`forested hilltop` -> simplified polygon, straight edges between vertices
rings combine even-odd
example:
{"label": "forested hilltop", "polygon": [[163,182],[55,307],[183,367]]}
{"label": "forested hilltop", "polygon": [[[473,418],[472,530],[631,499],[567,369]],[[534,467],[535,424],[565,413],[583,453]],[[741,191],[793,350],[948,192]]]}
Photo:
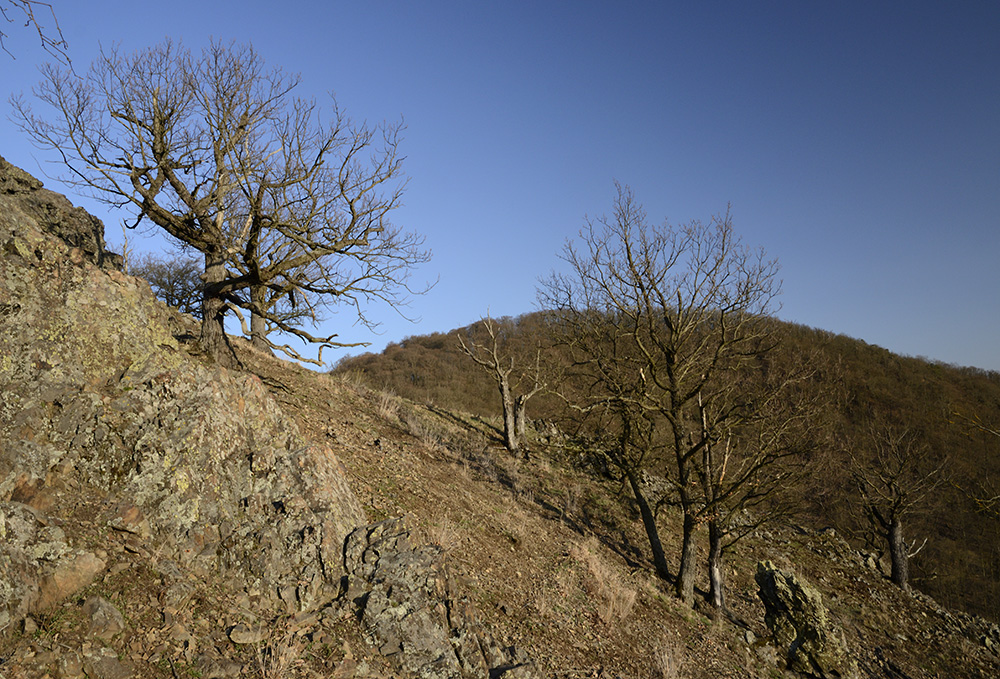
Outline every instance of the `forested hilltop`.
{"label": "forested hilltop", "polygon": [[[856,471],[866,452],[877,448],[871,422],[888,423],[925,452],[926,473],[937,472],[936,481],[907,518],[906,533],[912,556],[910,584],[942,603],[996,620],[1000,618],[1000,518],[988,501],[997,495],[992,483],[1000,471],[1000,440],[994,432],[1000,415],[1000,373],[954,366],[898,355],[856,339],[794,324],[776,322],[782,341],[770,360],[776,363],[809,353],[816,367],[805,388],[823,396],[829,407],[822,419],[821,446],[809,455],[807,473],[795,482],[795,514],[781,520],[816,528],[834,527],[859,548],[883,555],[881,567],[889,575],[887,548],[866,519]],[[461,347],[489,339],[482,322],[448,332],[416,336],[389,345],[381,354],[368,353],[340,360],[333,373],[354,375],[372,388],[389,391],[409,400],[484,418],[500,430],[501,403],[495,379],[471,360]],[[501,355],[515,360],[514,378],[529,378],[540,347],[550,355],[560,350],[552,347],[552,321],[544,312],[494,320]],[[526,415],[538,433],[555,426],[570,434],[580,426],[551,385],[526,404]],[[620,494],[624,502],[631,502],[627,492]],[[542,445],[537,437],[527,445]]]}

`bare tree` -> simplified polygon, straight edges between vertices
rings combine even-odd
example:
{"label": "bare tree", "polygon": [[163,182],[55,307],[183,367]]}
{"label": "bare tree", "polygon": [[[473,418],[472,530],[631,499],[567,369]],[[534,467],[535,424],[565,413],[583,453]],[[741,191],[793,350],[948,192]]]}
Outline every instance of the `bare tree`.
{"label": "bare tree", "polygon": [[[15,23],[15,17],[19,17],[18,23],[23,22],[23,26],[33,26],[37,32],[42,48],[51,55],[66,65],[70,62],[66,51],[67,43],[64,38],[55,13],[50,4],[36,0],[0,0],[0,15],[7,23]],[[53,29],[49,29],[35,13],[36,8],[44,8],[51,17]],[[0,48],[9,53],[4,42],[6,34],[0,29]]]}
{"label": "bare tree", "polygon": [[920,551],[926,542],[917,547],[917,540],[907,541],[904,535],[904,519],[919,509],[921,505],[944,481],[945,460],[934,460],[931,450],[919,441],[911,431],[885,426],[872,425],[866,442],[868,450],[852,450],[852,475],[862,502],[862,508],[873,530],[887,544],[891,562],[891,581],[904,590],[909,588],[909,560]]}
{"label": "bare tree", "polygon": [[[706,224],[695,222],[682,227],[649,225],[631,190],[618,184],[613,217],[588,222],[580,236],[581,245],[567,244],[563,256],[569,267],[569,274],[556,274],[543,284],[542,305],[568,316],[603,315],[627,330],[631,348],[621,354],[622,362],[612,369],[616,356],[594,357],[590,365],[608,364],[607,372],[631,370],[644,386],[634,400],[642,409],[656,414],[663,422],[666,459],[659,459],[675,489],[684,518],[680,565],[675,585],[677,593],[686,603],[693,600],[696,548],[695,533],[704,522],[704,499],[698,485],[698,471],[704,449],[714,432],[704,432],[698,407],[711,408],[716,422],[727,422],[742,406],[739,399],[723,399],[729,383],[726,376],[735,375],[771,348],[769,315],[781,285],[776,278],[777,264],[766,259],[763,252],[745,247],[734,234],[729,213]],[[595,378],[606,385],[608,381],[595,372]]]}
{"label": "bare tree", "polygon": [[511,319],[496,321],[487,315],[480,323],[488,338],[479,343],[470,337],[468,341],[459,334],[460,349],[496,381],[501,399],[505,447],[514,455],[527,454],[524,443],[526,432],[526,403],[545,387],[541,364],[540,348],[535,347],[534,356],[530,368],[524,365],[526,356],[521,356],[522,364],[520,368],[516,367],[516,350],[509,346],[505,336],[510,334]]}
{"label": "bare tree", "polygon": [[650,547],[654,569],[659,577],[667,582],[671,577],[657,524],[657,509],[663,498],[650,495],[642,479],[648,470],[662,467],[666,452],[663,418],[646,404],[647,380],[644,369],[644,359],[636,350],[634,320],[602,304],[591,285],[579,285],[577,280],[553,275],[540,290],[541,303],[553,309],[552,335],[569,362],[556,390],[571,410],[581,414],[588,429],[632,493],[640,514]]}
{"label": "bare tree", "polygon": [[805,472],[806,455],[817,448],[829,402],[823,393],[805,386],[814,374],[818,355],[810,355],[784,358],[780,366],[769,360],[748,366],[738,374],[725,374],[726,384],[718,387],[715,408],[710,408],[699,398],[698,410],[702,428],[700,436],[705,442],[695,468],[702,494],[698,515],[707,521],[709,546],[708,563],[710,603],[717,609],[725,608],[724,555],[735,543],[765,523],[781,518],[795,511],[799,499],[793,491]]}
{"label": "bare tree", "polygon": [[[103,53],[82,79],[47,64],[35,96],[55,110],[54,123],[37,116],[21,96],[13,99],[16,116],[37,145],[60,152],[76,183],[92,189],[101,200],[134,212],[133,228],[145,219],[204,256],[202,299],[202,344],[221,363],[232,366],[236,360],[224,329],[226,311],[237,308],[263,319],[277,330],[319,345],[319,364],[325,347],[349,346],[335,340],[338,335],[317,336],[281,317],[262,290],[315,309],[325,305],[348,304],[360,323],[371,325],[365,308],[378,300],[398,309],[414,291],[407,284],[413,267],[430,259],[419,236],[402,231],[388,218],[400,201],[402,190],[401,124],[356,125],[333,103],[326,120],[317,102],[292,96],[300,78],[269,69],[251,46],[213,43],[198,56],[169,41],[127,56],[114,49]],[[290,346],[270,345],[302,359]]]}

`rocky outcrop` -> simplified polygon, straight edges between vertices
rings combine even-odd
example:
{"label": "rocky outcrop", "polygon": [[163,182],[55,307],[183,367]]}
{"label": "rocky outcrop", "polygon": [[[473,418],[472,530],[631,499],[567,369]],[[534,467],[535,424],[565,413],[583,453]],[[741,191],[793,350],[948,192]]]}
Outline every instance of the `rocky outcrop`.
{"label": "rocky outcrop", "polygon": [[525,654],[513,648],[503,648],[479,627],[473,606],[457,589],[440,562],[440,548],[420,545],[414,541],[407,516],[361,528],[350,534],[345,545],[346,601],[353,606],[370,642],[404,671],[429,679],[528,678],[534,676],[531,662]]}
{"label": "rocky outcrop", "polygon": [[259,603],[259,610],[298,611],[330,602],[340,590],[343,539],[366,520],[331,450],[306,442],[256,377],[199,364],[184,352],[173,335],[169,310],[155,299],[146,283],[108,267],[116,259],[105,251],[100,222],[45,189],[29,176],[3,161],[0,168],[0,537],[0,630],[28,616],[45,614],[106,573],[108,557],[100,543],[83,544],[73,527],[96,525],[110,536],[121,536],[131,553],[147,555],[154,564],[173,563],[185,576],[233,583]]}
{"label": "rocky outcrop", "polygon": [[44,231],[55,235],[72,248],[78,249],[89,261],[102,268],[121,269],[123,260],[121,256],[106,249],[103,223],[83,209],[72,205],[66,197],[44,188],[42,182],[0,157],[0,204],[7,210],[16,205],[6,219],[28,219]]}
{"label": "rocky outcrop", "polygon": [[857,668],[849,653],[842,633],[830,620],[819,593],[795,574],[782,571],[769,561],[758,563],[755,579],[760,588],[758,594],[765,608],[765,621],[779,650],[785,653],[788,668],[803,675],[820,679],[853,679],[859,676]]}
{"label": "rocky outcrop", "polygon": [[[399,519],[369,526],[332,449],[306,440],[255,375],[224,370],[187,353],[177,316],[155,298],[145,282],[125,275],[114,265],[121,259],[105,250],[101,223],[0,158],[0,632],[18,630],[25,638],[66,614],[79,618],[77,643],[64,635],[57,644],[24,647],[21,661],[4,659],[4,671],[79,677],[144,677],[143,666],[184,664],[194,676],[238,676],[250,647],[261,664],[289,658],[279,647],[281,629],[290,648],[339,645],[332,632],[337,610],[354,612],[370,642],[404,674],[423,677],[529,677],[530,664],[522,653],[502,648],[479,629],[473,609],[438,563],[439,550],[414,543],[408,521]],[[144,578],[141,585],[127,581],[126,574]]]}

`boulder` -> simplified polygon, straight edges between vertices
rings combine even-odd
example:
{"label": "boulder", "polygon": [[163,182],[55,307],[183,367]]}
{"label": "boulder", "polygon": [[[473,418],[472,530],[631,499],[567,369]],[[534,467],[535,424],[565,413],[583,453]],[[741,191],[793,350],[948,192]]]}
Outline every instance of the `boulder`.
{"label": "boulder", "polygon": [[770,560],[758,563],[755,579],[760,589],[758,593],[765,608],[765,621],[771,632],[773,641],[784,653],[789,669],[805,676],[820,679],[854,679],[859,677],[858,670],[847,648],[843,634],[831,620],[818,592],[795,574],[779,570]]}

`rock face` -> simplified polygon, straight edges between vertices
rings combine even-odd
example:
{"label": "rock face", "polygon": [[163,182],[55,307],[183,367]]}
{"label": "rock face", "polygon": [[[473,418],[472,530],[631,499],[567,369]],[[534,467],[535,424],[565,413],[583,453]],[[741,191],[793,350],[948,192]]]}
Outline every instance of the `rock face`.
{"label": "rock face", "polygon": [[394,660],[400,669],[427,679],[527,678],[534,676],[531,663],[525,655],[512,648],[503,648],[479,628],[473,607],[458,591],[439,562],[440,549],[430,546],[419,546],[414,542],[407,517],[389,520],[356,530],[347,538],[344,555],[347,584],[346,600],[352,604],[370,642],[384,655]]}
{"label": "rock face", "polygon": [[83,520],[128,537],[130,548],[197,576],[216,575],[237,583],[264,604],[295,611],[332,600],[340,589],[343,538],[366,520],[330,450],[306,442],[255,377],[197,364],[182,351],[172,333],[169,310],[155,299],[146,283],[123,274],[115,268],[116,256],[105,252],[101,223],[0,159],[0,629],[28,614],[46,612],[104,574],[107,565],[98,545],[76,545],[67,527],[83,514],[82,498],[95,498]]}
{"label": "rock face", "polygon": [[[104,227],[102,222],[81,208],[74,207],[66,197],[43,188],[42,182],[0,157],[0,196],[15,199],[19,211],[43,230],[57,236],[73,248],[77,248],[94,264],[103,268],[122,269],[122,259],[120,255],[107,251],[104,239]],[[8,207],[12,204],[5,200],[4,205]]]}
{"label": "rock face", "polygon": [[760,588],[759,596],[765,608],[765,620],[779,649],[785,649],[788,668],[803,675],[820,679],[842,678],[853,679],[859,676],[858,670],[849,653],[842,634],[831,622],[818,592],[794,574],[782,571],[769,561],[758,563],[755,579]]}

